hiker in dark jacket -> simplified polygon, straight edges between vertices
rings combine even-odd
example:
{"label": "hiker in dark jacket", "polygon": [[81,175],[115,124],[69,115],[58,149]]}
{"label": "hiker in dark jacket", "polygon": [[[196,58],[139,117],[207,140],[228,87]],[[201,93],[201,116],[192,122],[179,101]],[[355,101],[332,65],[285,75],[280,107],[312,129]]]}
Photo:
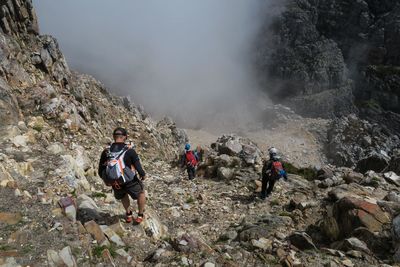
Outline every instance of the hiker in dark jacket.
{"label": "hiker in dark jacket", "polygon": [[195,153],[191,150],[189,149],[191,148],[190,144],[186,144],[185,146],[185,150],[182,156],[181,161],[181,168],[184,168],[186,165],[186,168],[188,175],[189,180],[191,180],[195,178],[196,174],[196,167],[198,162],[198,158],[197,158]]}
{"label": "hiker in dark jacket", "polygon": [[[135,221],[138,224],[142,222],[144,218],[144,213],[146,198],[145,200],[144,186],[142,182],[147,177],[141,165],[139,157],[135,150],[130,146],[125,143],[127,138],[127,131],[123,128],[116,128],[113,133],[114,143],[103,151],[99,163],[98,174],[108,186],[112,186],[115,198],[121,201],[126,211],[126,222],[129,223],[133,221],[133,215],[130,206],[130,202],[129,195],[132,199],[137,200],[138,206],[138,215]],[[118,159],[122,161],[116,161],[119,166],[125,165],[121,173],[121,176],[117,175],[118,180],[110,180],[107,172],[107,168],[110,168],[110,161]]]}
{"label": "hiker in dark jacket", "polygon": [[264,163],[262,170],[262,185],[261,198],[264,199],[268,197],[271,193],[273,190],[276,181],[280,179],[282,177],[286,180],[287,180],[287,176],[284,165],[285,164],[281,163],[280,158],[277,154],[277,152],[278,152],[276,148],[271,148],[270,147],[269,152],[270,159]]}

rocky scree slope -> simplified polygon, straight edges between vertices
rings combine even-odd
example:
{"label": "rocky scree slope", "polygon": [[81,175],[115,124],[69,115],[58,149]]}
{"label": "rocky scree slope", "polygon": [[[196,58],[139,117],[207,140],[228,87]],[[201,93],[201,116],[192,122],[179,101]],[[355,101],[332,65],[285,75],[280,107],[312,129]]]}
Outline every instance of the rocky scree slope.
{"label": "rocky scree slope", "polygon": [[[260,265],[278,263],[287,266],[387,266],[399,261],[397,234],[399,176],[393,172],[375,172],[371,170],[361,173],[349,168],[326,165],[318,170],[297,169],[288,162],[289,182],[279,182],[276,189],[267,202],[257,201],[254,192],[259,192],[261,185],[258,176],[260,172],[262,155],[255,144],[247,139],[232,135],[225,135],[213,143],[204,163],[199,167],[199,171],[206,177],[225,183],[224,187],[229,188],[225,204],[235,200],[242,204],[247,204],[248,211],[242,214],[240,222],[232,223],[219,238],[219,242],[223,241],[228,242],[230,248],[241,249],[253,252],[252,256],[257,256]],[[234,207],[240,211],[243,207],[239,204]]]}
{"label": "rocky scree slope", "polygon": [[57,201],[68,195],[78,196],[85,192],[105,189],[97,175],[97,163],[101,152],[108,143],[113,129],[118,126],[125,126],[145,165],[159,161],[172,161],[177,157],[177,149],[185,143],[187,138],[185,132],[176,128],[174,123],[168,118],[156,123],[139,108],[126,98],[116,97],[108,93],[105,87],[93,78],[70,70],[58,46],[57,42],[53,37],[39,34],[37,19],[31,1],[10,0],[0,2],[0,140],[0,181],[1,185],[0,218],[1,234],[0,243],[0,263],[19,261],[21,265],[44,266],[48,258],[55,257],[50,249],[63,251],[64,262],[68,260],[70,250],[79,247],[80,238],[77,225],[67,223],[61,232],[52,230],[58,219],[63,217]]}

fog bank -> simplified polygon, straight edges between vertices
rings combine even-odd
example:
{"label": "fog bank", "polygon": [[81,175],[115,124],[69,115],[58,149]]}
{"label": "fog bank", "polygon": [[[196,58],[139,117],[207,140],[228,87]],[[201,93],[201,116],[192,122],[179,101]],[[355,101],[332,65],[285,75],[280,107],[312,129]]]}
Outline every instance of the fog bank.
{"label": "fog bank", "polygon": [[116,1],[96,0],[38,0],[34,2],[38,16],[42,34],[51,34],[57,38],[71,68],[94,75],[113,92],[120,95],[131,95],[133,102],[144,106],[146,111],[156,117],[171,116],[183,127],[225,127],[229,128],[244,127],[253,119],[258,109],[265,101],[258,92],[252,69],[252,50],[255,39],[261,26],[265,21],[265,11],[272,1],[254,0],[213,0],[191,1],[184,0],[154,1],[120,0]]}

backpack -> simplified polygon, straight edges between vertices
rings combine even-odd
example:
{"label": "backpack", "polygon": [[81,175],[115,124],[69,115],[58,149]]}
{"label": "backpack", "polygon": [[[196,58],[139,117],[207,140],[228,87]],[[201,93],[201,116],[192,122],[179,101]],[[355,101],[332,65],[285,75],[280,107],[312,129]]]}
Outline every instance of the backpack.
{"label": "backpack", "polygon": [[274,161],[272,162],[271,171],[271,176],[276,179],[279,179],[285,176],[286,174],[285,169],[284,171],[283,166],[281,162],[279,161]]}
{"label": "backpack", "polygon": [[106,168],[104,172],[102,177],[106,184],[111,185],[117,186],[122,185],[133,180],[136,175],[136,171],[132,168],[130,166],[126,166],[124,161],[124,157],[126,153],[131,147],[127,145],[120,151],[116,152],[111,152],[110,147],[108,147],[107,156]]}
{"label": "backpack", "polygon": [[185,154],[186,161],[187,165],[192,166],[190,167],[195,167],[197,164],[197,160],[195,155],[193,151],[187,151]]}

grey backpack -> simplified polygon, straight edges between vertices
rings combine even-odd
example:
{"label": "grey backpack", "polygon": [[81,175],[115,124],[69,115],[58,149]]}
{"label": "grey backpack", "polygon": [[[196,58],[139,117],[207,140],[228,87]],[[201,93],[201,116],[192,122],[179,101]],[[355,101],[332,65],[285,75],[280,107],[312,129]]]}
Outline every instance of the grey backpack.
{"label": "grey backpack", "polygon": [[133,180],[136,176],[136,172],[132,166],[126,166],[124,161],[124,157],[126,153],[131,147],[127,145],[120,151],[116,152],[111,152],[110,147],[108,149],[107,156],[107,160],[105,173],[103,178],[106,184],[117,185],[115,184],[121,185]]}

